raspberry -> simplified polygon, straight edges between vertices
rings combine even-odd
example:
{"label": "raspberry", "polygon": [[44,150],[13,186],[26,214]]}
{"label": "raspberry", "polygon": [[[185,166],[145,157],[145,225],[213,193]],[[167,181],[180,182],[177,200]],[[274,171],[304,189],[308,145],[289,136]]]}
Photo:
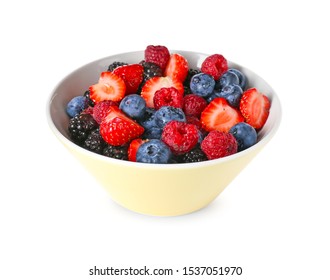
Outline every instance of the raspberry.
{"label": "raspberry", "polygon": [[99,125],[107,114],[108,110],[110,106],[118,106],[118,103],[110,100],[105,100],[95,104],[95,105],[93,108],[93,116]]}
{"label": "raspberry", "polygon": [[164,46],[157,46],[149,45],[145,50],[145,61],[154,63],[160,66],[162,70],[163,71],[164,71],[170,56],[169,50]]}
{"label": "raspberry", "polygon": [[222,74],[226,72],[228,69],[228,65],[227,61],[222,55],[218,54],[213,54],[215,55],[208,56],[203,62],[201,66],[201,71],[206,74],[210,75],[216,80],[218,80]]}
{"label": "raspberry", "polygon": [[161,88],[160,90],[156,91],[153,100],[156,111],[157,110],[163,106],[170,106],[178,108],[182,108],[183,104],[183,94],[182,94],[174,87],[170,87],[168,88]]}
{"label": "raspberry", "polygon": [[206,108],[207,104],[206,100],[202,97],[195,94],[189,94],[184,97],[183,104],[183,110],[187,117],[188,116],[194,116],[198,118],[199,118],[203,110]]}
{"label": "raspberry", "polygon": [[215,130],[213,130],[205,137],[201,144],[201,148],[202,150],[206,155],[209,160],[220,158],[231,155],[236,153],[238,149],[238,145],[236,140],[234,136],[232,134]]}
{"label": "raspberry", "polygon": [[173,154],[178,155],[183,154],[188,152],[195,147],[198,142],[198,138],[199,136],[197,127],[195,125],[182,122],[178,121],[171,121],[166,124],[163,130],[162,137],[162,141],[172,150]]}

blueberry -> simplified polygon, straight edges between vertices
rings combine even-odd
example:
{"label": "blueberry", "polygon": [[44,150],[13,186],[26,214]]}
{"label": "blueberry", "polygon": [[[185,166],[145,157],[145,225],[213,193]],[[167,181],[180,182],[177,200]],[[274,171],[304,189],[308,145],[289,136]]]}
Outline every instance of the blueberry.
{"label": "blueberry", "polygon": [[144,99],[139,95],[135,94],[131,94],[126,96],[120,101],[119,108],[130,117],[134,119],[140,119],[144,116],[146,109],[146,103]]}
{"label": "blueberry", "polygon": [[159,163],[157,164],[167,163],[170,161],[172,153],[165,143],[160,140],[156,139],[152,139],[140,145],[140,146],[137,151],[136,158],[137,162],[148,163]]}
{"label": "blueberry", "polygon": [[229,131],[235,138],[237,140],[238,146],[238,151],[242,151],[256,144],[257,140],[257,133],[255,129],[250,125],[244,122],[240,122],[232,127]]}
{"label": "blueberry", "polygon": [[148,130],[156,126],[155,119],[155,114],[156,110],[152,108],[147,107],[144,115],[142,119],[138,120],[139,124],[145,128],[145,130]]}
{"label": "blueberry", "polygon": [[221,97],[226,99],[230,106],[237,108],[239,107],[240,100],[242,96],[243,92],[239,85],[228,85],[218,91],[214,91],[211,95],[206,98],[207,102],[209,103],[214,99],[218,97]]}
{"label": "blueberry", "polygon": [[152,127],[144,131],[143,138],[146,139],[160,139],[162,134],[162,128],[155,126],[153,127]]}
{"label": "blueberry", "polygon": [[231,68],[227,71],[230,72],[234,73],[238,76],[239,80],[239,85],[242,89],[244,91],[247,85],[247,79],[245,75],[239,70],[235,68]]}
{"label": "blueberry", "polygon": [[160,108],[160,109],[156,111],[155,116],[155,121],[157,126],[161,128],[165,128],[163,127],[169,122],[173,120],[181,121],[182,122],[186,122],[186,118],[184,113],[182,109],[170,106],[164,106]]}
{"label": "blueberry", "polygon": [[215,81],[213,77],[207,74],[203,73],[200,73],[195,75],[191,78],[190,87],[191,91],[194,93],[203,97],[205,97],[209,95],[213,92],[215,85]]}
{"label": "blueberry", "polygon": [[85,96],[76,96],[69,101],[67,105],[66,110],[67,113],[71,118],[79,114],[88,106],[88,102]]}
{"label": "blueberry", "polygon": [[230,71],[226,71],[220,78],[219,80],[220,88],[222,88],[228,85],[239,85],[239,77],[234,72]]}

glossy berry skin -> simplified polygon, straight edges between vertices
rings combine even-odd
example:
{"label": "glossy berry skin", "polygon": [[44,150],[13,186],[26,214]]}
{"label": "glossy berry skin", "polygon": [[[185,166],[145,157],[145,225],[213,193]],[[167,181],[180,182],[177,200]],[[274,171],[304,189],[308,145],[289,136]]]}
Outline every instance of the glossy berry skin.
{"label": "glossy berry skin", "polygon": [[162,141],[169,146],[174,155],[180,155],[188,152],[195,147],[198,142],[199,137],[199,133],[197,128],[195,125],[182,122],[178,121],[171,121],[166,124],[163,130],[162,135]]}
{"label": "glossy berry skin", "polygon": [[226,72],[231,72],[235,74],[236,74],[239,79],[239,86],[242,88],[243,92],[246,88],[247,84],[247,79],[245,75],[239,70],[235,68],[231,68]]}
{"label": "glossy berry skin", "polygon": [[205,137],[201,144],[201,148],[202,150],[206,155],[209,160],[225,157],[236,153],[238,148],[237,142],[235,138],[232,134],[215,130],[213,130]]}
{"label": "glossy berry skin", "polygon": [[126,96],[120,101],[119,107],[125,114],[134,119],[139,119],[143,118],[144,115],[146,110],[146,103],[144,99],[139,95],[135,94],[131,94]]}
{"label": "glossy berry skin", "polygon": [[137,151],[136,156],[136,160],[137,162],[146,163],[165,164],[169,162],[171,158],[172,154],[168,146],[160,140],[156,139],[152,139],[140,145]]}
{"label": "glossy berry skin", "polygon": [[242,151],[256,144],[257,140],[257,133],[255,129],[250,125],[244,122],[242,122],[233,126],[229,131],[235,138],[237,140],[238,146],[238,151]]}
{"label": "glossy berry skin", "polygon": [[204,73],[200,73],[195,75],[191,78],[190,86],[191,92],[200,96],[205,97],[209,96],[213,91],[215,86],[215,81],[212,76],[209,75]]}
{"label": "glossy berry skin", "polygon": [[239,80],[238,76],[234,73],[229,71],[227,71],[220,77],[219,82],[221,88],[222,88],[228,85],[239,85]]}
{"label": "glossy berry skin", "polygon": [[240,104],[240,100],[242,96],[243,92],[243,91],[240,86],[236,85],[226,85],[218,92],[214,92],[208,99],[209,102],[211,102],[214,98],[219,97],[225,98],[231,107],[238,108]]}
{"label": "glossy berry skin", "polygon": [[90,133],[94,130],[98,128],[98,124],[94,119],[92,115],[88,114],[80,114],[70,119],[68,129],[70,137],[74,142],[80,145],[81,144],[85,141]]}
{"label": "glossy berry skin", "polygon": [[207,159],[206,155],[205,154],[201,149],[200,147],[196,147],[194,148],[188,152],[181,156],[180,160],[182,160],[179,162],[186,163],[190,163],[206,161]]}
{"label": "glossy berry skin", "polygon": [[175,120],[183,122],[186,122],[186,118],[184,113],[182,109],[170,106],[164,106],[160,108],[160,109],[156,111],[155,116],[155,121],[157,126],[161,128],[165,128],[163,127],[169,122]]}
{"label": "glossy berry skin", "polygon": [[76,96],[69,101],[66,108],[66,111],[70,118],[71,118],[81,113],[88,105],[88,100],[83,96]]}

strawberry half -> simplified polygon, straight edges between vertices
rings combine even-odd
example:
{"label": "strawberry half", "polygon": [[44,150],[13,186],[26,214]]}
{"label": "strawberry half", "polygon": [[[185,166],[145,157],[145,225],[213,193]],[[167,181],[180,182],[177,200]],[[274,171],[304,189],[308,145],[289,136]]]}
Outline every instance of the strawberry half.
{"label": "strawberry half", "polygon": [[124,80],[119,76],[111,72],[102,72],[99,79],[98,83],[93,85],[89,87],[90,94],[90,98],[96,103],[105,100],[120,101],[125,95],[126,90],[126,86]]}
{"label": "strawberry half", "polygon": [[129,64],[131,65],[126,65],[118,67],[113,71],[113,73],[119,76],[124,80],[126,87],[126,95],[134,93],[136,93],[143,79],[143,77],[144,69],[142,65],[138,64]]}
{"label": "strawberry half", "polygon": [[201,115],[201,119],[200,119],[204,129],[207,131],[217,130],[223,132],[228,132],[232,126],[245,120],[239,111],[229,105],[225,98],[220,98],[220,97],[212,100],[208,105],[203,111]]}
{"label": "strawberry half", "polygon": [[182,55],[174,53],[173,55],[172,53],[165,69],[164,74],[166,76],[170,77],[174,80],[177,80],[183,82],[187,76],[189,68],[188,61]]}
{"label": "strawberry half", "polygon": [[140,138],[138,138],[133,140],[132,140],[129,146],[128,151],[128,160],[131,161],[136,162],[136,155],[137,151],[141,144],[142,144],[148,141]]}
{"label": "strawberry half", "polygon": [[116,106],[111,106],[106,117],[102,121],[100,125],[100,133],[104,140],[109,144],[115,146],[120,146],[128,143],[132,140],[142,135],[145,129],[133,120],[128,117]]}
{"label": "strawberry half", "polygon": [[153,77],[146,82],[142,88],[141,95],[143,97],[146,102],[147,107],[154,108],[154,98],[155,92],[162,88],[167,88],[172,87],[176,88],[179,92],[181,94],[185,93],[184,92],[184,88],[182,82],[175,80],[173,80],[169,77]]}
{"label": "strawberry half", "polygon": [[261,129],[264,125],[269,115],[270,103],[269,99],[255,88],[250,88],[243,93],[240,103],[240,110],[242,114],[245,119],[245,122],[249,124],[256,129]]}

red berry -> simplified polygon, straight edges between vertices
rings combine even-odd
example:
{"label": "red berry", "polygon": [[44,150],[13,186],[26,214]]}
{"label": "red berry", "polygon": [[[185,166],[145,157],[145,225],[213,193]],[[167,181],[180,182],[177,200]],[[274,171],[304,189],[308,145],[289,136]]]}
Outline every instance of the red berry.
{"label": "red berry", "polygon": [[209,133],[203,140],[201,144],[201,148],[202,150],[206,155],[209,160],[220,158],[234,154],[237,152],[238,146],[237,142],[235,138],[232,134],[218,131],[214,130]]}
{"label": "red berry", "polygon": [[121,77],[124,81],[126,86],[126,95],[134,93],[136,93],[143,79],[143,77],[144,69],[142,65],[138,64],[131,64],[122,66],[116,68],[113,72],[114,73]]}
{"label": "red berry", "polygon": [[252,88],[245,91],[242,96],[240,103],[240,110],[246,122],[256,129],[261,129],[264,125],[269,115],[270,103],[269,99],[255,88]]}
{"label": "red berry", "polygon": [[154,63],[161,67],[162,70],[164,70],[170,57],[169,49],[168,51],[167,47],[158,45],[157,46],[151,45],[150,45],[145,49],[145,61]]}
{"label": "red berry", "polygon": [[153,102],[154,100],[154,106],[156,110],[163,106],[170,106],[180,108],[182,108],[183,104],[183,94],[178,91],[175,87],[171,87],[167,88],[162,88],[158,90],[155,92]]}
{"label": "red berry", "polygon": [[216,130],[224,132],[228,132],[232,126],[245,120],[239,111],[229,105],[225,98],[214,98],[203,111],[200,118],[202,123],[205,130],[209,131]]}
{"label": "red berry", "polygon": [[128,148],[128,160],[131,161],[136,162],[136,155],[137,151],[141,144],[142,144],[147,141],[140,138],[139,138],[132,140]]}
{"label": "red berry", "polygon": [[218,80],[222,74],[228,70],[228,65],[227,61],[222,55],[218,54],[213,54],[215,55],[208,56],[203,62],[201,66],[201,70],[202,72],[210,75],[216,80]]}
{"label": "red berry", "polygon": [[154,108],[154,98],[155,92],[162,88],[176,87],[175,88],[179,91],[179,93],[183,94],[184,90],[183,84],[182,83],[178,81],[174,81],[169,77],[154,77],[147,80],[147,81],[142,88],[141,92],[141,96],[145,99],[147,107]]}
{"label": "red berry", "polygon": [[111,72],[102,72],[99,79],[98,83],[93,85],[89,87],[90,93],[90,99],[92,100],[96,103],[105,100],[120,101],[125,95],[126,90],[126,86],[124,80],[119,76]]}
{"label": "red berry", "polygon": [[171,150],[174,154],[178,155],[183,154],[189,151],[195,147],[198,142],[198,136],[199,136],[197,127],[195,125],[177,121],[171,121],[166,124],[163,130],[162,135],[162,140]]}
{"label": "red berry", "polygon": [[170,76],[173,80],[177,80],[183,82],[187,76],[189,68],[188,62],[185,57],[181,56],[183,55],[178,54],[174,53],[176,54],[171,54],[170,58],[166,66],[164,73],[165,76]]}
{"label": "red berry", "polygon": [[103,119],[100,125],[100,133],[103,139],[109,144],[115,146],[120,146],[128,143],[132,140],[141,136],[145,129],[133,120],[128,117],[116,106],[110,106],[108,112],[107,116]]}
{"label": "red berry", "polygon": [[104,118],[105,117],[106,117],[110,106],[118,106],[118,103],[110,100],[105,100],[95,104],[95,105],[93,108],[93,112],[92,114],[97,123],[100,124]]}
{"label": "red berry", "polygon": [[189,94],[184,97],[183,108],[183,110],[187,117],[188,116],[194,116],[198,118],[199,118],[203,110],[206,108],[207,104],[206,100],[202,97],[198,95],[194,94]]}

